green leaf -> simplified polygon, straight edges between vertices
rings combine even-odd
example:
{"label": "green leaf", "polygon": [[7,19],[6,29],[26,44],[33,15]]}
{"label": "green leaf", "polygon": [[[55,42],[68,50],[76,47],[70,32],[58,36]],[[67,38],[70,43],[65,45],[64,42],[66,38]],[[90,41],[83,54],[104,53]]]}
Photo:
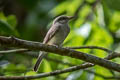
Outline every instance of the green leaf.
{"label": "green leaf", "polygon": [[111,18],[110,16],[112,16],[110,10],[103,0],[102,0],[103,10],[104,14],[104,18],[106,26],[108,26],[109,22]]}
{"label": "green leaf", "polygon": [[65,1],[60,4],[56,7],[50,12],[52,15],[59,15],[63,13],[67,13],[67,15],[74,15],[75,12],[79,6],[82,2],[82,0],[70,0],[72,1],[66,0],[68,1]]}
{"label": "green leaf", "polygon": [[43,72],[48,72],[52,71],[51,67],[49,63],[49,62],[44,59],[43,61],[44,63],[44,68]]}
{"label": "green leaf", "polygon": [[120,0],[104,0],[109,7],[116,10],[120,10]]}
{"label": "green leaf", "polygon": [[[67,7],[66,5],[68,5],[68,2],[64,2],[60,4],[56,7],[50,12],[51,14],[58,15],[64,12],[65,12],[65,11]],[[66,7],[65,8],[65,6],[66,6]]]}
{"label": "green leaf", "polygon": [[25,74],[27,75],[35,75],[37,73],[33,71],[30,71]]}
{"label": "green leaf", "polygon": [[110,22],[109,27],[112,32],[115,32],[120,29],[120,12],[115,12],[111,18]]}
{"label": "green leaf", "polygon": [[14,29],[6,22],[2,20],[0,20],[0,33],[4,35],[12,35],[19,36],[19,33]]}
{"label": "green leaf", "polygon": [[13,34],[13,30],[10,26],[9,24],[4,21],[0,20],[0,31],[10,34]]}
{"label": "green leaf", "polygon": [[15,64],[10,64],[4,68],[8,71],[11,71],[15,69],[16,69],[16,68]]}
{"label": "green leaf", "polygon": [[95,0],[85,0],[90,3],[91,3],[95,2]]}
{"label": "green leaf", "polygon": [[7,21],[9,25],[10,24],[12,28],[13,26],[14,30],[17,24],[17,21],[15,16],[13,15],[11,15],[7,17]]}
{"label": "green leaf", "polygon": [[80,36],[82,35],[77,34],[76,30],[71,30],[70,34],[68,36],[65,40],[64,42],[66,43],[63,45],[70,46],[78,46],[82,45],[84,41],[84,37]]}
{"label": "green leaf", "polygon": [[[112,76],[112,73],[107,69],[99,66],[95,66],[95,73],[102,74],[100,75],[107,76]],[[95,79],[93,80],[107,80],[99,76],[95,76]],[[105,74],[104,75],[104,73],[105,73]]]}
{"label": "green leaf", "polygon": [[2,11],[1,13],[0,11],[0,20],[2,20],[6,21],[7,19]]}
{"label": "green leaf", "polygon": [[89,40],[87,44],[90,45],[97,45],[101,46],[108,47],[112,45],[113,41],[112,37],[107,30],[103,27],[98,25],[99,24],[92,23],[92,30],[93,32],[90,39]]}

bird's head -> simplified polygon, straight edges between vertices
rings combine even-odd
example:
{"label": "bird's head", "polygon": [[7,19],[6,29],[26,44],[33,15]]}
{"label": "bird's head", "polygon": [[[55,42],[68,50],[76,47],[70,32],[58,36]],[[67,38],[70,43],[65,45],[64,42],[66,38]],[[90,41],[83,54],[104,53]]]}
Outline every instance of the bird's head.
{"label": "bird's head", "polygon": [[61,15],[63,16],[59,16],[56,18],[55,19],[53,22],[55,24],[56,23],[60,23],[64,24],[70,22],[68,21],[74,18],[73,16],[69,16]]}

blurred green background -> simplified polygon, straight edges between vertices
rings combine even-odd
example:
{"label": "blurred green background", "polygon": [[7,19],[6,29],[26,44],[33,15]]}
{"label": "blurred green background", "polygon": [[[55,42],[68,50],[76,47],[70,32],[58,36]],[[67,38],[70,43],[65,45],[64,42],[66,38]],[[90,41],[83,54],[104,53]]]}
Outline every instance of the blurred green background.
{"label": "blurred green background", "polygon": [[[42,42],[44,37],[46,34],[51,25],[53,19],[57,16],[61,15],[65,15],[72,16],[76,14],[77,18],[73,20],[69,23],[71,27],[71,31],[69,35],[65,41],[64,40],[64,45],[65,47],[76,46],[99,46],[104,47],[110,49],[114,51],[120,51],[120,0],[85,0],[87,1],[81,0],[0,0],[0,35],[3,36],[15,36],[22,39]],[[32,71],[33,65],[35,64],[37,55],[38,55],[38,52],[32,52],[31,50],[31,52],[3,54],[0,54],[0,75],[3,76],[12,76],[19,75],[17,76],[26,75],[33,75],[38,74]],[[110,70],[104,68],[99,66],[96,66],[88,69],[91,71],[81,70],[76,71],[49,77],[43,78],[41,79],[44,80],[107,80],[103,77],[99,75],[102,75],[106,77],[113,76],[120,76],[120,74]],[[59,70],[64,69],[70,67],[70,65],[64,64],[62,62],[66,63],[70,63],[72,65],[78,65],[84,62],[84,61],[79,60],[71,58],[65,56],[61,56],[53,54],[49,54],[43,61],[43,62],[38,72],[39,73],[44,72],[48,72],[53,71],[59,69]],[[109,53],[106,53],[100,50],[88,50],[84,49],[86,50],[79,50],[100,57],[104,57]],[[11,48],[5,47],[0,46],[0,50],[6,50],[13,49],[15,48]],[[113,61],[119,63],[120,59],[116,58],[117,59],[113,59]],[[118,80],[116,79],[107,79],[110,80]],[[93,73],[101,74],[97,75]]]}

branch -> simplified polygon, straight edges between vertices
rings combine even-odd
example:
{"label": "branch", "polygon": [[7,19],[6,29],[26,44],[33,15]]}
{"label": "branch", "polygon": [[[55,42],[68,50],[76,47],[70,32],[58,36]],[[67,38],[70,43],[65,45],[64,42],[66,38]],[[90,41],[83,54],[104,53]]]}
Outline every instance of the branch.
{"label": "branch", "polygon": [[[80,46],[78,47],[66,47],[64,48],[75,49],[97,49],[102,50],[109,53],[112,53],[108,55],[105,59],[109,59],[108,60],[115,58],[120,57],[120,53],[110,50],[106,48],[95,46]],[[0,51],[0,54],[11,53],[23,52],[27,52],[31,50],[25,49],[16,49],[12,50]],[[24,53],[27,54],[34,56],[38,56],[36,55],[32,52],[33,53],[28,54],[30,53]],[[55,58],[55,60],[56,60],[56,59]]]}
{"label": "branch", "polygon": [[106,68],[114,70],[120,72],[120,65],[116,63],[100,58],[92,55],[77,51],[70,49],[59,47],[58,47],[51,45],[47,45],[37,42],[29,41],[20,39],[13,37],[6,37],[0,36],[0,43],[2,46],[13,47],[25,48],[31,50],[39,50],[49,52],[53,52],[54,54],[58,54],[64,56],[68,56],[73,58],[80,59],[84,61],[85,61],[95,64],[102,66]]}
{"label": "branch", "polygon": [[[99,49],[109,53],[110,53],[114,52],[106,48],[95,46],[81,46],[79,47],[68,47],[66,48],[75,49]],[[116,51],[115,53],[117,53]]]}
{"label": "branch", "polygon": [[108,60],[118,57],[120,57],[120,53],[114,52],[110,54],[104,59],[108,59]]}
{"label": "branch", "polygon": [[[91,67],[92,64],[90,63],[85,63],[77,66],[70,67],[66,69],[62,70],[57,70],[52,72],[44,73],[39,74],[31,76],[11,76],[13,77],[9,76],[11,77],[7,76],[0,76],[0,80],[25,80],[34,79],[38,78],[36,79],[50,76],[52,76],[64,73],[71,72],[76,70],[85,69],[89,67]],[[111,77],[113,76],[109,77],[106,77],[97,73],[93,72],[89,70],[84,70],[91,73],[92,73],[96,75],[104,78],[105,79],[120,79],[120,77]]]}
{"label": "branch", "polygon": [[88,64],[88,62],[86,66],[86,64],[82,64],[78,66],[74,66],[63,70],[58,70],[51,72],[38,74],[33,76],[11,76],[13,77],[5,76],[0,76],[0,80],[27,80],[32,79],[41,78],[45,77],[52,76],[64,73],[69,72],[71,72],[75,70],[84,69],[89,67],[90,65],[91,67],[91,63]]}
{"label": "branch", "polygon": [[0,51],[0,54],[11,53],[24,52],[31,51],[27,49],[15,49],[13,50]]}
{"label": "branch", "polygon": [[[75,49],[97,49],[102,50],[108,53],[116,53],[118,52],[113,52],[113,51],[103,47],[93,46],[79,46],[77,47],[66,47],[64,48]],[[0,55],[2,53],[11,53],[24,52],[31,51],[27,49],[13,49],[15,50],[10,50],[0,51]]]}
{"label": "branch", "polygon": [[65,48],[74,49],[97,49],[102,50],[108,53],[111,53],[105,58],[103,59],[108,59],[108,60],[118,57],[120,57],[120,53],[110,50],[106,48],[95,46],[81,46],[79,47],[67,47]]}

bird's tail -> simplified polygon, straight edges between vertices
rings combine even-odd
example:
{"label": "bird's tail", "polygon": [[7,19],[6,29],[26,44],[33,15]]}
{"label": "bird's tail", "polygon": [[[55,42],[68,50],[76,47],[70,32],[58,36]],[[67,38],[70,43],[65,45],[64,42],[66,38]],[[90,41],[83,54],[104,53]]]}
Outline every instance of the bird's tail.
{"label": "bird's tail", "polygon": [[34,66],[34,70],[36,73],[41,63],[43,58],[44,58],[47,53],[46,52],[42,52],[40,51],[36,64]]}

